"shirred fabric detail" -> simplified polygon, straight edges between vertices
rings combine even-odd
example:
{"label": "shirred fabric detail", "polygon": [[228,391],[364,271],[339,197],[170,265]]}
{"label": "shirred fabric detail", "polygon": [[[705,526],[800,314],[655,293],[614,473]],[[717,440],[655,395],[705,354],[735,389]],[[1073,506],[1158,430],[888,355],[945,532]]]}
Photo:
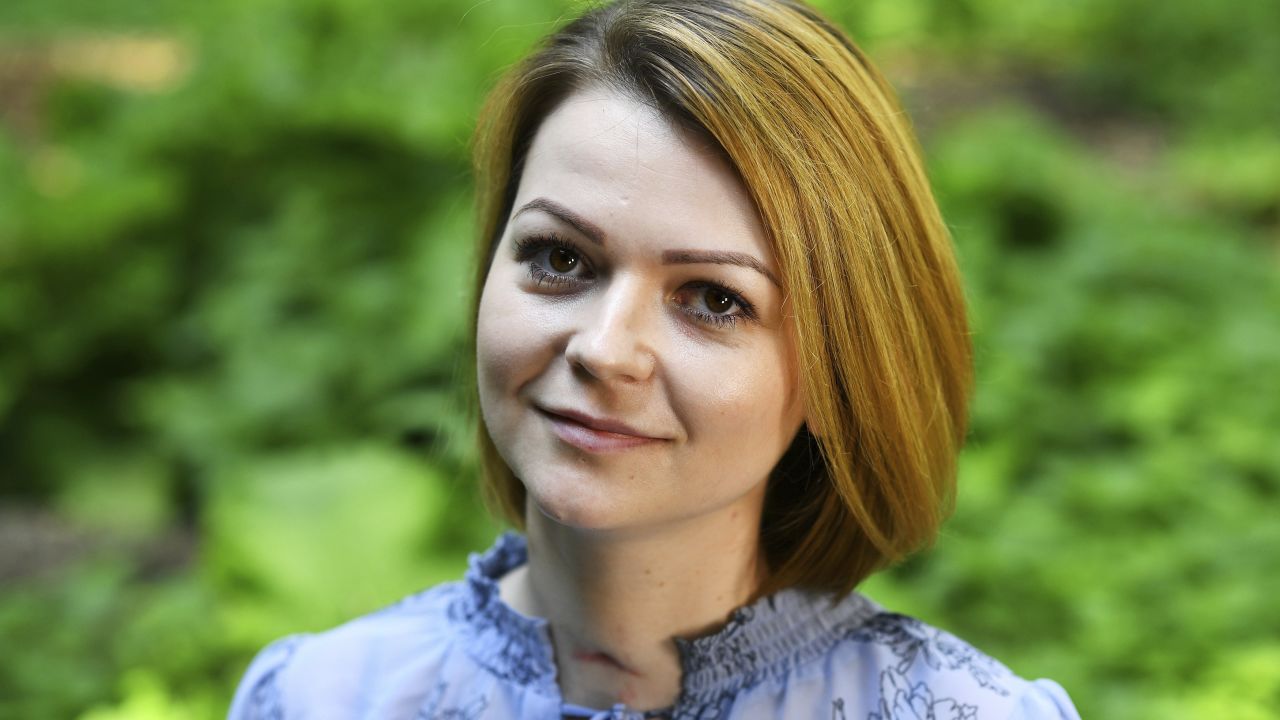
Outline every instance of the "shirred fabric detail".
{"label": "shirred fabric detail", "polygon": [[724,627],[706,636],[676,640],[683,671],[680,697],[674,707],[644,712],[618,705],[605,710],[564,704],[558,687],[549,627],[544,619],[524,616],[501,601],[497,580],[528,560],[524,537],[506,532],[484,555],[472,555],[465,579],[421,592],[389,607],[323,633],[292,636],[267,646],[252,663],[238,687],[229,715],[230,720],[286,720],[305,717],[425,720],[482,720],[490,718],[645,720],[658,717],[686,720],[812,717],[842,720],[1080,720],[1065,691],[1051,680],[1026,681],[959,638],[908,616],[889,612],[858,592],[841,600],[796,589],[785,590],[734,611]]}

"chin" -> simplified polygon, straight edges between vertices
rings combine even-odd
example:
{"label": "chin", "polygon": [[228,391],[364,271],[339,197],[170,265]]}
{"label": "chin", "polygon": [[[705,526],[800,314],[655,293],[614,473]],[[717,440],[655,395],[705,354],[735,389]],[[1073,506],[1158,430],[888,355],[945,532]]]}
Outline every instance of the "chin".
{"label": "chin", "polygon": [[599,531],[614,529],[624,526],[632,518],[627,518],[625,503],[619,503],[617,497],[599,497],[599,489],[576,487],[571,484],[550,488],[534,483],[526,483],[526,489],[533,508],[557,524],[582,530]]}
{"label": "chin", "polygon": [[583,530],[606,530],[614,527],[618,521],[612,514],[593,504],[579,500],[566,501],[540,497],[531,493],[531,498],[534,508],[546,517],[558,524]]}

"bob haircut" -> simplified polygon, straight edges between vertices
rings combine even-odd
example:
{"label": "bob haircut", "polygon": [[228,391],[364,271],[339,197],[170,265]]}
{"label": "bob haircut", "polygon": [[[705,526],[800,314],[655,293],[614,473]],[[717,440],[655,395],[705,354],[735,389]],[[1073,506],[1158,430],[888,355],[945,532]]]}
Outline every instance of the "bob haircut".
{"label": "bob haircut", "polygon": [[[965,437],[972,372],[971,348],[961,285],[949,236],[932,196],[914,135],[892,89],[851,40],[812,9],[794,0],[623,0],[595,7],[550,36],[497,83],[482,109],[474,145],[479,231],[472,338],[488,267],[511,211],[527,152],[543,118],[576,89],[605,86],[652,106],[679,128],[708,140],[739,174],[760,216],[781,271],[808,419],[769,478],[760,538],[769,574],[756,596],[793,586],[845,595],[868,575],[931,543],[953,506],[957,455]],[[484,490],[490,509],[523,528],[526,493],[477,419]]]}

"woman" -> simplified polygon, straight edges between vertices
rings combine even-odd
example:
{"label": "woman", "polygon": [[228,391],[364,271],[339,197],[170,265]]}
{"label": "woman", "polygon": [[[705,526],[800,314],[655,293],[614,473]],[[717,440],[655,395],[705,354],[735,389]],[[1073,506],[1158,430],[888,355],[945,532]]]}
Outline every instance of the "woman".
{"label": "woman", "polygon": [[971,352],[953,250],[927,185],[914,139],[889,87],[847,38],[807,7],[791,0],[625,0],[595,9],[556,33],[496,87],[483,113],[476,148],[481,228],[475,339],[485,487],[494,506],[525,534],[506,534],[459,582],[438,587],[327,633],[281,641],[259,655],[241,684],[232,717],[518,718],[601,717],[750,718],[1077,718],[1065,692],[1050,680],[1026,681],[952,636],[879,607],[852,589],[870,574],[930,542],[948,511],[966,418]]}

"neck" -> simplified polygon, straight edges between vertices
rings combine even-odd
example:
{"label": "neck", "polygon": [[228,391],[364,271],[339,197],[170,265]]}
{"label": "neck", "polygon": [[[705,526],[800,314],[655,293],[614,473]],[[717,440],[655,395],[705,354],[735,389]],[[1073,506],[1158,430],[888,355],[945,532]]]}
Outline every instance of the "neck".
{"label": "neck", "polygon": [[502,597],[518,611],[546,618],[550,626],[561,691],[566,702],[601,708],[620,702],[635,710],[656,709],[673,705],[680,692],[681,666],[674,638],[703,635],[723,625],[733,610],[748,602],[766,572],[759,552],[758,515],[738,505],[719,512],[655,529],[590,531],[558,524],[534,508],[526,514],[530,562],[502,580]]}

